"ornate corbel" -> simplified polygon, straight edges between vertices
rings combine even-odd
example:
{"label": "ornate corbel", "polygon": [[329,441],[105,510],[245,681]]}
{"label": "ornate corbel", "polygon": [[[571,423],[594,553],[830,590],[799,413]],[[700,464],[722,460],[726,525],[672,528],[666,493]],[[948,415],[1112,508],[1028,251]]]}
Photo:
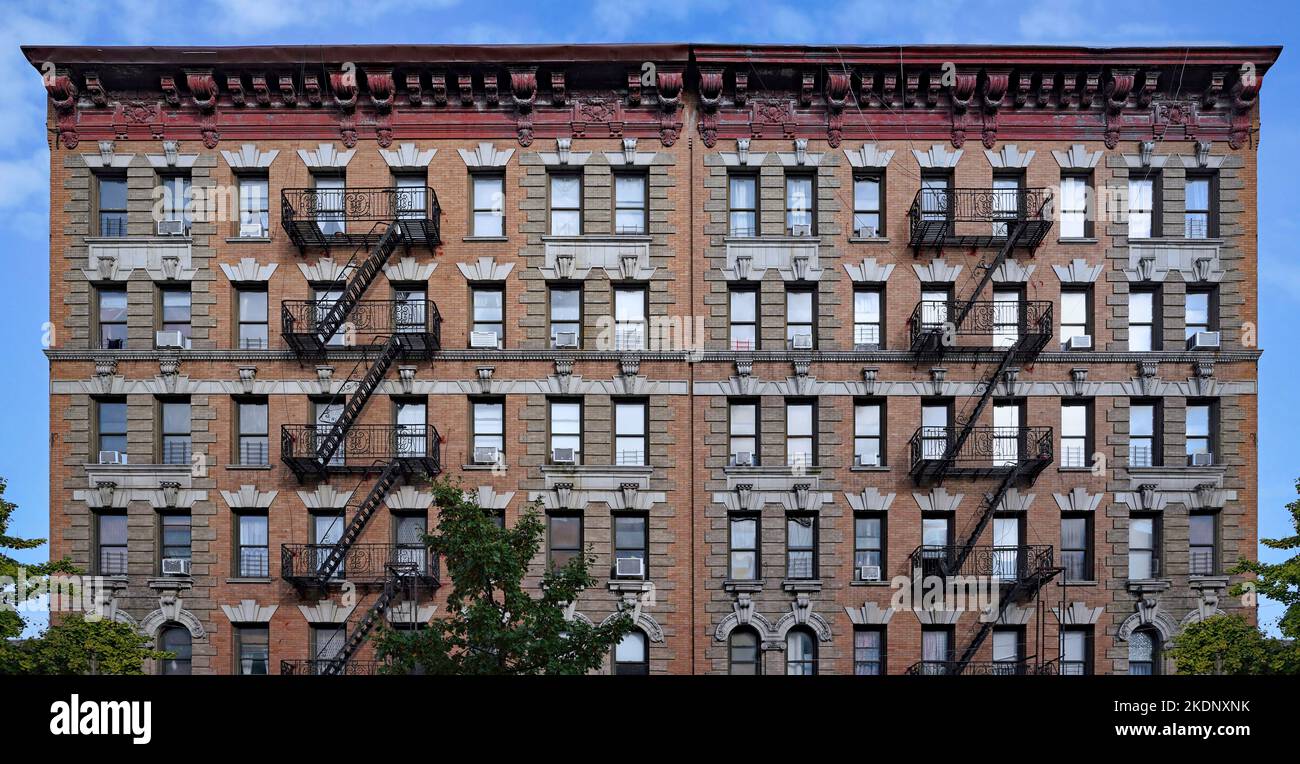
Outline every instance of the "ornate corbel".
{"label": "ornate corbel", "polygon": [[247,106],[246,95],[241,75],[236,74],[227,76],[226,85],[230,95],[232,104],[237,107],[241,108]]}
{"label": "ornate corbel", "polygon": [[78,145],[79,139],[76,129],[76,116],[75,112],[78,95],[78,90],[67,70],[61,71],[48,66],[43,77],[43,82],[55,111],[59,137],[65,148],[72,149]]}
{"label": "ornate corbel", "polygon": [[672,146],[680,136],[682,122],[679,113],[684,82],[684,73],[682,67],[661,67],[656,71],[658,98],[661,112],[660,127],[661,143],[665,146]]}
{"label": "ornate corbel", "polygon": [[423,95],[421,77],[418,71],[409,73],[405,76],[405,84],[407,93],[408,103],[417,106],[422,105],[423,101]]}
{"label": "ornate corbel", "polygon": [[747,103],[748,95],[748,72],[735,71],[734,75],[735,87],[734,101],[736,106],[742,107]]}
{"label": "ornate corbel", "polygon": [[446,106],[448,101],[447,82],[445,72],[432,72],[430,76],[430,81],[433,103],[436,106]]}
{"label": "ornate corbel", "polygon": [[811,71],[806,71],[801,74],[801,85],[799,99],[801,107],[808,108],[812,105],[812,100],[815,87],[815,73]]}
{"label": "ornate corbel", "polygon": [[186,72],[186,81],[194,104],[200,113],[200,127],[204,145],[209,149],[215,148],[219,142],[220,136],[216,126],[216,108],[218,97],[217,85],[211,70]]}
{"label": "ornate corbel", "polygon": [[701,105],[701,112],[699,128],[705,146],[711,148],[716,145],[717,137],[718,110],[721,104],[724,69],[711,68],[700,68],[699,94]]}
{"label": "ornate corbel", "polygon": [[271,103],[270,91],[265,74],[252,74],[251,77],[253,93],[255,99],[259,107],[269,107]]}
{"label": "ornate corbel", "polygon": [[391,118],[396,96],[393,73],[391,69],[365,71],[371,103],[377,111],[376,128],[377,143],[382,147],[387,148],[392,145],[393,135],[392,122]]}
{"label": "ornate corbel", "polygon": [[1137,103],[1140,108],[1149,108],[1154,98],[1160,75],[1158,71],[1145,71],[1143,74],[1143,83],[1138,95]]}
{"label": "ornate corbel", "polygon": [[495,72],[485,72],[483,76],[484,90],[486,103],[490,106],[495,107],[499,105],[499,91],[497,75]]}
{"label": "ornate corbel", "polygon": [[953,83],[950,87],[950,97],[952,124],[951,141],[954,147],[961,148],[964,144],[966,136],[966,117],[970,103],[975,93],[977,82],[977,74],[972,72],[960,73],[955,74]]}
{"label": "ornate corbel", "polygon": [[1056,88],[1057,73],[1053,72],[1044,72],[1040,75],[1038,90],[1036,96],[1036,102],[1039,107],[1046,107],[1050,102],[1051,97]]}
{"label": "ornate corbel", "polygon": [[537,94],[537,82],[536,78],[537,67],[513,67],[509,69],[512,98],[516,113],[517,139],[522,146],[530,146],[534,136],[533,131],[532,114]]}
{"label": "ornate corbel", "polygon": [[86,72],[84,76],[85,90],[92,103],[97,107],[103,108],[107,106],[107,96],[99,77],[96,72]]}
{"label": "ornate corbel", "polygon": [[169,106],[176,107],[180,107],[180,94],[174,77],[169,75],[160,76],[160,87],[163,94],[164,100]]}
{"label": "ornate corbel", "polygon": [[988,70],[985,74],[981,96],[984,123],[981,137],[983,146],[987,149],[992,149],[996,143],[998,127],[998,112],[1004,100],[1009,84],[1010,70]]}
{"label": "ornate corbel", "polygon": [[564,71],[553,71],[551,74],[551,104],[554,106],[564,106],[567,102],[567,94],[566,77]]}
{"label": "ornate corbel", "polygon": [[309,106],[314,107],[320,107],[322,104],[322,89],[318,75],[314,74],[304,74],[303,79],[303,87]]}
{"label": "ornate corbel", "polygon": [[472,88],[472,75],[468,73],[457,74],[457,82],[460,100],[462,106],[467,107],[472,106],[474,102]]}
{"label": "ornate corbel", "polygon": [[1205,91],[1202,95],[1202,105],[1209,110],[1215,107],[1219,98],[1222,94],[1226,80],[1226,72],[1213,72]]}
{"label": "ornate corbel", "polygon": [[1112,150],[1116,148],[1119,141],[1122,113],[1127,103],[1128,97],[1136,82],[1136,70],[1130,69],[1112,70],[1105,88],[1105,144],[1107,148]]}
{"label": "ornate corbel", "polygon": [[346,69],[329,72],[330,85],[336,104],[340,109],[342,113],[340,117],[340,130],[342,141],[347,148],[354,148],[357,142],[357,133],[355,121],[355,110],[358,98],[358,88],[355,65],[349,64]]}
{"label": "ornate corbel", "polygon": [[1022,108],[1027,105],[1032,88],[1033,74],[1030,72],[1020,72],[1018,76],[1013,101],[1015,108]]}
{"label": "ornate corbel", "polygon": [[1079,101],[1080,107],[1085,109],[1091,108],[1100,85],[1100,73],[1081,73],[1078,78],[1079,96]]}
{"label": "ornate corbel", "polygon": [[[859,85],[857,93],[858,104],[861,106],[871,106],[871,100],[874,93],[876,80],[876,76],[874,72],[866,71],[858,73]],[[936,84],[933,78],[931,80],[932,86]]]}
{"label": "ornate corbel", "polygon": [[921,74],[918,70],[906,74],[905,78],[904,99],[904,107],[912,107],[916,105],[920,86],[920,80]]}
{"label": "ornate corbel", "polygon": [[642,99],[642,89],[641,74],[639,70],[629,70],[627,73],[627,83],[628,89],[627,102],[630,107],[640,107]]}
{"label": "ornate corbel", "polygon": [[826,84],[826,95],[828,111],[828,142],[831,147],[838,147],[842,139],[842,129],[843,111],[850,95],[852,75],[851,70],[845,70],[828,72]]}
{"label": "ornate corbel", "polygon": [[1232,149],[1240,149],[1245,141],[1251,126],[1250,114],[1258,99],[1261,75],[1251,70],[1250,74],[1242,73],[1232,88],[1231,95],[1231,129],[1229,143]]}

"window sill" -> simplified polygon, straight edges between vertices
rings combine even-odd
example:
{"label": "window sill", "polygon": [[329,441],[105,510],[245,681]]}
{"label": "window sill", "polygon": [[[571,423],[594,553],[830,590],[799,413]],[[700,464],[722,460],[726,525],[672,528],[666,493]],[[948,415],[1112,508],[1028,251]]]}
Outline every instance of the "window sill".
{"label": "window sill", "polygon": [[467,236],[462,238],[462,241],[468,243],[481,243],[504,242],[508,242],[510,237],[504,236]]}
{"label": "window sill", "polygon": [[889,244],[891,240],[887,237],[850,237],[848,240],[849,243],[867,244]]}
{"label": "window sill", "polygon": [[272,469],[272,465],[268,464],[264,465],[245,465],[234,464],[225,466],[226,471],[269,471]]}
{"label": "window sill", "polygon": [[473,472],[492,471],[500,469],[505,469],[504,465],[498,464],[483,464],[474,463],[470,464],[461,464],[461,470],[466,471]]}
{"label": "window sill", "polygon": [[1058,472],[1067,473],[1092,473],[1092,467],[1058,467]]}
{"label": "window sill", "polygon": [[1098,586],[1099,581],[1090,579],[1090,580],[1067,581],[1063,580],[1061,585],[1068,586],[1077,586],[1081,587],[1088,586]]}
{"label": "window sill", "polygon": [[226,584],[269,584],[275,580],[269,577],[263,578],[254,578],[237,577],[224,579]]}
{"label": "window sill", "polygon": [[881,581],[867,581],[855,580],[850,582],[850,586],[857,587],[892,587],[892,582],[883,580]]}
{"label": "window sill", "polygon": [[260,244],[269,243],[273,240],[268,236],[266,237],[226,237],[225,242],[229,244]]}
{"label": "window sill", "polygon": [[1062,237],[1057,240],[1057,244],[1068,245],[1089,245],[1099,243],[1099,239],[1095,237]]}
{"label": "window sill", "polygon": [[1161,245],[1161,244],[1178,246],[1213,245],[1223,245],[1226,241],[1222,238],[1191,238],[1167,236],[1139,238],[1128,237],[1130,244],[1135,243],[1143,245]]}
{"label": "window sill", "polygon": [[853,466],[849,468],[850,472],[890,472],[890,467],[886,465],[881,465],[879,466]]}
{"label": "window sill", "polygon": [[820,592],[822,588],[822,581],[819,579],[785,579],[782,583],[782,589],[788,592],[798,593],[799,592]]}
{"label": "window sill", "polygon": [[762,590],[764,585],[764,579],[739,580],[733,579],[726,579],[723,583],[723,590],[733,593],[742,592],[754,593]]}

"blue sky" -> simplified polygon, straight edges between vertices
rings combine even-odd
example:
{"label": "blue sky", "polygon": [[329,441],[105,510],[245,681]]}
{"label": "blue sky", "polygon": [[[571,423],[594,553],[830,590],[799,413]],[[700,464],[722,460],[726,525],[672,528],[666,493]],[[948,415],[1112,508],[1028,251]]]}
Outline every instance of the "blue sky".
{"label": "blue sky", "polygon": [[[0,474],[11,481],[5,497],[21,506],[11,534],[44,537],[48,530],[48,365],[42,353],[42,324],[48,319],[48,155],[43,127],[46,101],[39,77],[20,55],[20,44],[111,45],[228,45],[345,43],[710,42],[861,44],[983,43],[1117,45],[1300,44],[1300,10],[1290,4],[1193,0],[1105,3],[1070,0],[1003,3],[982,1],[836,2],[745,0],[657,0],[653,2],[602,0],[589,4],[476,0],[188,0],[182,3],[156,0],[105,0],[98,2],[10,0],[0,16],[0,80],[8,84],[0,124],[0,241],[5,241],[7,278],[0,285],[0,338],[8,354],[4,379],[7,415],[0,441]],[[1300,408],[1293,393],[1300,370],[1300,336],[1290,324],[1298,314],[1290,307],[1300,301],[1300,263],[1290,257],[1300,224],[1292,206],[1298,196],[1283,180],[1300,176],[1300,71],[1295,50],[1288,50],[1264,80],[1259,219],[1261,327],[1260,501],[1262,537],[1291,535],[1284,504],[1294,498],[1300,463],[1294,435],[1300,431]],[[1263,603],[1261,619],[1270,624],[1281,612],[1274,603]],[[25,557],[43,560],[44,549]],[[1264,559],[1281,559],[1265,549]]]}

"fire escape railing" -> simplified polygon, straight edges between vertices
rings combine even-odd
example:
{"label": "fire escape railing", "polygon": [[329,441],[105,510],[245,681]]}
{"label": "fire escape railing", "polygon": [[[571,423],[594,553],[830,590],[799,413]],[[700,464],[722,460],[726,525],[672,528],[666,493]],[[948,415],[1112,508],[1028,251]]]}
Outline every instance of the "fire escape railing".
{"label": "fire escape railing", "polygon": [[373,246],[382,234],[373,224],[388,224],[395,220],[404,224],[406,241],[433,247],[440,243],[440,208],[434,189],[427,187],[364,187],[360,188],[292,188],[281,190],[281,224],[293,243],[302,251],[313,248],[325,249],[334,246]]}
{"label": "fire escape railing", "polygon": [[401,334],[407,355],[426,356],[441,349],[441,315],[435,303],[426,299],[360,300],[352,304],[343,323],[333,334],[327,335],[326,320],[335,310],[339,300],[287,300],[282,302],[281,317],[281,332],[286,341],[298,356],[324,357],[330,350],[343,350],[359,347],[380,348],[393,334]]}
{"label": "fire escape railing", "polygon": [[1019,226],[1022,230],[1014,245],[1032,251],[1044,240],[1052,224],[1052,193],[1050,188],[964,188],[924,188],[918,192],[909,210],[909,244],[918,256],[922,249],[951,247],[955,248],[1000,246],[1009,239],[1013,230]]}
{"label": "fire escape railing", "polygon": [[1006,301],[976,301],[962,302],[951,301],[922,301],[917,304],[908,322],[911,351],[919,355],[940,356],[947,352],[1013,353],[1020,357],[1036,355],[1047,345],[1053,334],[1053,305],[1051,301],[1028,300]]}

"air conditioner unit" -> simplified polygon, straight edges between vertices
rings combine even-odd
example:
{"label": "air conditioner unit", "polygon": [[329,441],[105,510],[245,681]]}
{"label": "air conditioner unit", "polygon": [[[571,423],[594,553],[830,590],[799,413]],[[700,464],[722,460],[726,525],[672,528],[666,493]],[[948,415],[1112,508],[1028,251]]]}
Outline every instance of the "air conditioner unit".
{"label": "air conditioner unit", "polygon": [[812,349],[813,345],[813,338],[811,334],[805,333],[792,335],[791,346],[794,349]]}
{"label": "air conditioner unit", "polygon": [[180,236],[188,233],[188,229],[184,220],[161,220],[157,222],[157,233],[161,236]]}
{"label": "air conditioner unit", "polygon": [[484,447],[475,447],[473,454],[475,464],[494,464],[498,461],[499,455],[499,451],[497,447],[493,446],[488,446]]}
{"label": "air conditioner unit", "polygon": [[239,232],[239,237],[244,238],[263,238],[267,236],[267,232],[260,224],[254,223],[245,223],[240,225]]}
{"label": "air conditioner unit", "polygon": [[804,224],[802,225],[795,225],[791,227],[791,236],[796,237],[811,237],[812,233],[812,226],[809,224]]}
{"label": "air conditioner unit", "polygon": [[859,228],[856,233],[859,238],[878,238],[878,229],[874,226],[864,226]]}
{"label": "air conditioner unit", "polygon": [[117,451],[98,451],[98,464],[128,464],[128,457],[126,453]]}
{"label": "air conditioner unit", "polygon": [[640,578],[644,576],[644,559],[637,557],[620,557],[616,559],[615,570],[616,576],[630,578]]}
{"label": "air conditioner unit", "polygon": [[859,567],[859,578],[863,581],[881,581],[881,567],[877,565],[864,565]]}
{"label": "air conditioner unit", "polygon": [[880,462],[878,456],[870,459],[864,459],[864,454],[855,454],[855,465],[862,467],[876,467],[880,466]]}
{"label": "air conditioner unit", "polygon": [[189,340],[179,331],[158,331],[156,334],[156,347],[161,348],[189,348]]}
{"label": "air conditioner unit", "polygon": [[1221,339],[1219,332],[1197,332],[1187,339],[1187,349],[1191,350],[1206,349],[1220,349]]}
{"label": "air conditioner unit", "polygon": [[1063,344],[1063,349],[1068,351],[1075,350],[1091,350],[1093,347],[1092,337],[1089,335],[1075,335],[1068,338]]}
{"label": "air conditioner unit", "polygon": [[554,336],[554,347],[559,348],[576,348],[578,343],[577,336],[577,332],[556,332]]}
{"label": "air conditioner unit", "polygon": [[552,451],[552,462],[556,464],[574,464],[576,461],[576,451],[572,448],[554,448]]}
{"label": "air conditioner unit", "polygon": [[191,560],[183,558],[164,558],[162,561],[162,569],[163,575],[180,576],[189,576],[191,573]]}
{"label": "air conditioner unit", "polygon": [[1212,453],[1205,452],[1203,453],[1194,453],[1188,455],[1188,462],[1189,466],[1202,467],[1207,467],[1214,466],[1214,458]]}
{"label": "air conditioner unit", "polygon": [[752,452],[740,451],[733,454],[733,457],[735,466],[753,466],[753,456]]}
{"label": "air conditioner unit", "polygon": [[494,349],[498,347],[498,336],[496,332],[488,332],[472,331],[470,334],[470,346],[473,348],[492,348]]}

